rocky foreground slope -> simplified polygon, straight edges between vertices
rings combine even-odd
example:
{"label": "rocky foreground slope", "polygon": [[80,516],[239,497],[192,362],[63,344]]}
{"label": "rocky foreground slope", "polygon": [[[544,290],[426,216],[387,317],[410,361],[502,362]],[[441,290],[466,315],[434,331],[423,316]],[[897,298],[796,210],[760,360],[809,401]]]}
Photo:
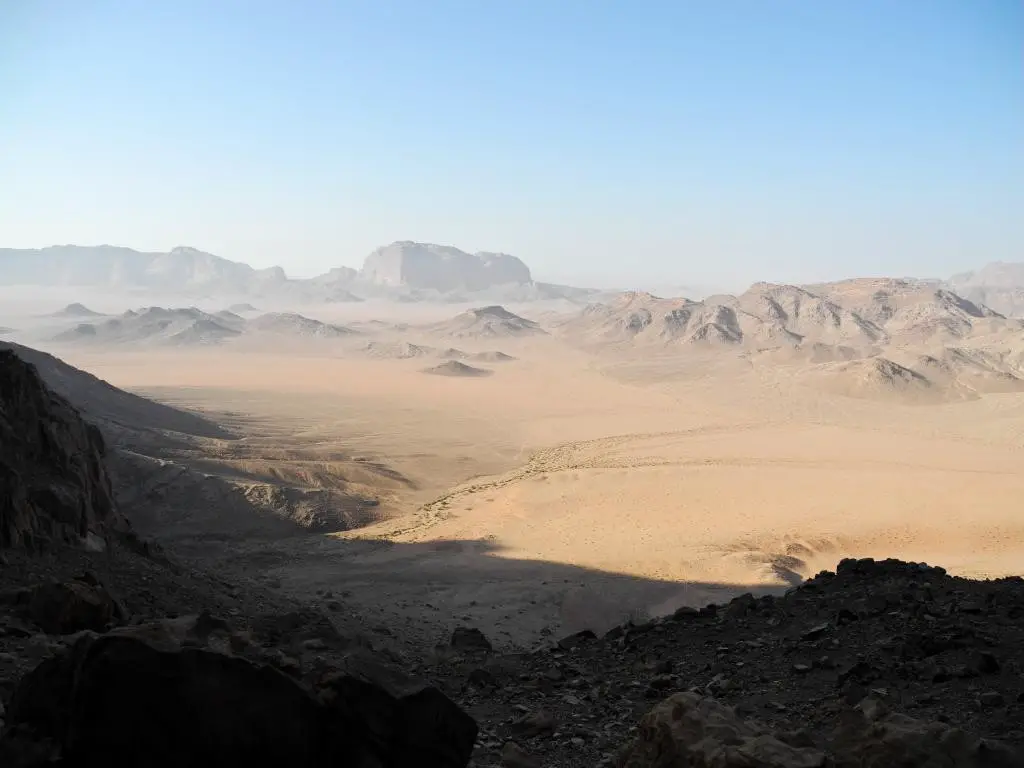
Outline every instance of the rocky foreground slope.
{"label": "rocky foreground slope", "polygon": [[[567,766],[765,768],[1024,767],[1024,579],[979,582],[953,578],[940,569],[917,564],[849,560],[780,597],[740,596],[727,605],[680,609],[671,617],[616,628],[602,638],[583,632],[534,651],[499,655],[480,631],[461,627],[444,646],[421,652],[381,633],[364,632],[339,597],[324,592],[306,607],[195,570],[157,547],[116,529],[76,524],[59,536],[33,539],[36,552],[27,552],[24,537],[7,537],[0,559],[0,766],[220,765],[361,766]],[[1,355],[0,398],[3,425],[4,503],[42,487],[67,500],[107,486],[98,443],[85,438],[57,451],[64,435],[89,435],[73,407],[48,391],[33,368],[12,355]],[[21,530],[52,530],[68,505],[17,506]]]}

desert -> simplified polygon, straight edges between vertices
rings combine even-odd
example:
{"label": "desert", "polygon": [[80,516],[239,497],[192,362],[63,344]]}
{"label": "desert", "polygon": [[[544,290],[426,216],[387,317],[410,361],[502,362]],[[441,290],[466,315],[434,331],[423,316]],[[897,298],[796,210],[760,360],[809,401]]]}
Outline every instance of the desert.
{"label": "desert", "polygon": [[[99,430],[106,444],[107,491],[88,493],[112,519],[85,524],[92,562],[140,615],[191,614],[201,604],[271,627],[293,605],[314,625],[346,666],[368,649],[448,691],[485,728],[478,751],[512,765],[531,749],[569,766],[580,737],[554,742],[535,718],[576,719],[570,712],[507,713],[506,708],[535,695],[506,682],[498,705],[488,704],[493,679],[562,679],[541,659],[570,652],[595,675],[628,673],[606,655],[638,632],[684,632],[676,642],[696,653],[703,632],[741,632],[774,599],[806,630],[810,609],[800,595],[841,564],[836,596],[888,588],[939,562],[943,578],[997,586],[1024,570],[1024,444],[1024,321],[962,297],[941,281],[859,278],[815,285],[755,283],[746,292],[691,298],[641,292],[567,292],[558,298],[493,304],[494,288],[453,292],[448,301],[407,293],[339,301],[292,286],[240,295],[161,297],[143,284],[137,297],[85,286],[63,308],[39,312],[38,296],[60,307],[68,287],[35,288],[31,304],[10,290],[0,320],[14,328],[0,344]],[[720,689],[720,673],[684,703],[697,723],[731,694],[747,702],[759,683],[748,679],[732,694]],[[600,716],[576,727],[609,766],[617,727]],[[132,583],[141,559],[165,564],[141,604]],[[7,536],[34,542],[43,528],[30,513],[7,521]],[[727,607],[718,624],[688,628],[679,621],[708,616],[715,605]],[[444,710],[463,738],[458,749],[467,755],[469,732],[460,710]],[[653,686],[671,685],[661,662],[638,673]],[[971,689],[953,686],[948,703],[962,719]],[[780,682],[776,693],[801,712],[793,682]],[[970,727],[1014,740],[998,720]],[[825,735],[833,722],[829,708],[810,716]],[[518,742],[504,742],[502,717],[517,722]],[[849,736],[837,731],[823,742],[838,755]],[[280,648],[285,636],[260,634],[258,643]],[[172,632],[203,633],[202,617]],[[16,373],[13,392],[33,386]],[[498,654],[480,671],[478,653]],[[878,653],[853,636],[850,647]],[[622,717],[626,699],[606,716]],[[529,292],[499,288],[510,299]],[[758,664],[786,664],[777,654]],[[310,650],[296,651],[302,670]]]}
{"label": "desert", "polygon": [[[1024,484],[1020,436],[1024,430],[1024,324],[924,281],[852,280],[814,287],[756,284],[743,294],[696,300],[627,292],[565,312],[534,304],[469,306],[423,303],[325,303],[277,311],[150,307],[104,316],[78,303],[36,321],[36,347],[119,388],[210,420],[221,436],[184,430],[169,446],[153,435],[135,438],[139,453],[194,475],[194,486],[167,500],[165,514],[144,510],[135,525],[220,569],[278,584],[282,592],[303,598],[345,582],[366,611],[387,605],[388,620],[442,635],[458,615],[511,647],[531,647],[547,632],[605,631],[630,615],[656,616],[756,589],[781,591],[846,557],[885,557],[940,563],[960,576],[986,579],[1015,574],[1024,562],[1024,539],[1018,504]],[[263,515],[241,521],[216,508],[179,516],[180,508],[205,497],[212,482],[240,491]],[[11,325],[30,328],[32,317],[12,316]],[[574,574],[570,579],[541,576],[550,569]]]}

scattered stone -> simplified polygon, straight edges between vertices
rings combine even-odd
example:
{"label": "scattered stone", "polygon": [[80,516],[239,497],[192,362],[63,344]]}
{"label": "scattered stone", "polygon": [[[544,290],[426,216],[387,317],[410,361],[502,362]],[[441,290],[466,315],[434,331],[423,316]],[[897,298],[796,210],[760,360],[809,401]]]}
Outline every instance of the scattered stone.
{"label": "scattered stone", "polygon": [[501,765],[505,768],[540,768],[540,762],[521,747],[513,741],[507,741],[503,747],[501,753]]}
{"label": "scattered stone", "polygon": [[691,768],[823,768],[828,764],[825,754],[815,748],[790,746],[754,724],[740,720],[732,709],[715,700],[692,693],[679,693],[661,702],[642,719],[637,736],[626,750],[619,764],[623,768],[668,768],[675,765]]}
{"label": "scattered stone", "polygon": [[454,630],[450,642],[450,646],[455,649],[463,651],[476,652],[491,652],[494,648],[483,632],[476,628],[460,627]]}
{"label": "scattered stone", "polygon": [[512,725],[510,729],[513,734],[519,737],[528,739],[540,736],[551,735],[556,731],[556,721],[552,714],[545,710],[540,710],[516,720]]}
{"label": "scattered stone", "polygon": [[584,630],[563,638],[557,642],[558,647],[564,650],[570,650],[592,640],[596,640],[596,636],[594,632],[590,630]]}

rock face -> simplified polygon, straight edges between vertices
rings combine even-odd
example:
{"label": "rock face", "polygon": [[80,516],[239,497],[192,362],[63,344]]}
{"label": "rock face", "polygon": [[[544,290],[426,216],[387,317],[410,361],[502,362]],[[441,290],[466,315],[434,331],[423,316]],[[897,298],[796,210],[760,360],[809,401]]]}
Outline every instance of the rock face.
{"label": "rock face", "polygon": [[101,531],[117,517],[110,482],[104,467],[105,445],[98,428],[83,421],[76,409],[45,386],[35,367],[23,361],[12,351],[0,348],[0,547],[20,547],[37,548],[54,541],[72,542]]}
{"label": "rock face", "polygon": [[531,275],[527,266],[519,259],[507,254],[483,253],[470,254],[449,246],[400,241],[377,249],[365,259],[360,275],[365,280],[378,285],[401,286],[445,292],[461,290],[476,291],[500,285],[531,283]]}
{"label": "rock face", "polygon": [[43,662],[22,680],[8,707],[8,727],[0,744],[0,762],[13,768],[40,764],[44,758],[61,758],[61,764],[80,766],[129,765],[160,767],[207,764],[225,766],[280,765],[303,767],[353,766],[461,768],[468,763],[478,731],[474,721],[434,687],[413,685],[405,678],[363,665],[335,671],[308,687],[273,667],[204,646],[224,623],[200,616],[185,642],[161,624],[131,626],[99,636],[87,632],[66,650]]}

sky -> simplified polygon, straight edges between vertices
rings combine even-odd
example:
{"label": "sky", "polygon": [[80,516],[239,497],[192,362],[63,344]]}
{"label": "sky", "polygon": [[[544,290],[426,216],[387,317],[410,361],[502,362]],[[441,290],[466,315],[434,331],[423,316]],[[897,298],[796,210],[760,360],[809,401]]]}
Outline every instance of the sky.
{"label": "sky", "polygon": [[944,276],[994,260],[1024,260],[1024,4],[1017,0],[520,0],[335,0],[0,0],[0,247],[109,243],[154,251],[185,244],[259,267],[280,264],[293,276],[309,276],[339,265],[357,266],[374,247],[396,240],[418,240],[519,255],[540,279],[619,287],[656,284],[737,287],[758,280],[801,282],[865,275]]}

